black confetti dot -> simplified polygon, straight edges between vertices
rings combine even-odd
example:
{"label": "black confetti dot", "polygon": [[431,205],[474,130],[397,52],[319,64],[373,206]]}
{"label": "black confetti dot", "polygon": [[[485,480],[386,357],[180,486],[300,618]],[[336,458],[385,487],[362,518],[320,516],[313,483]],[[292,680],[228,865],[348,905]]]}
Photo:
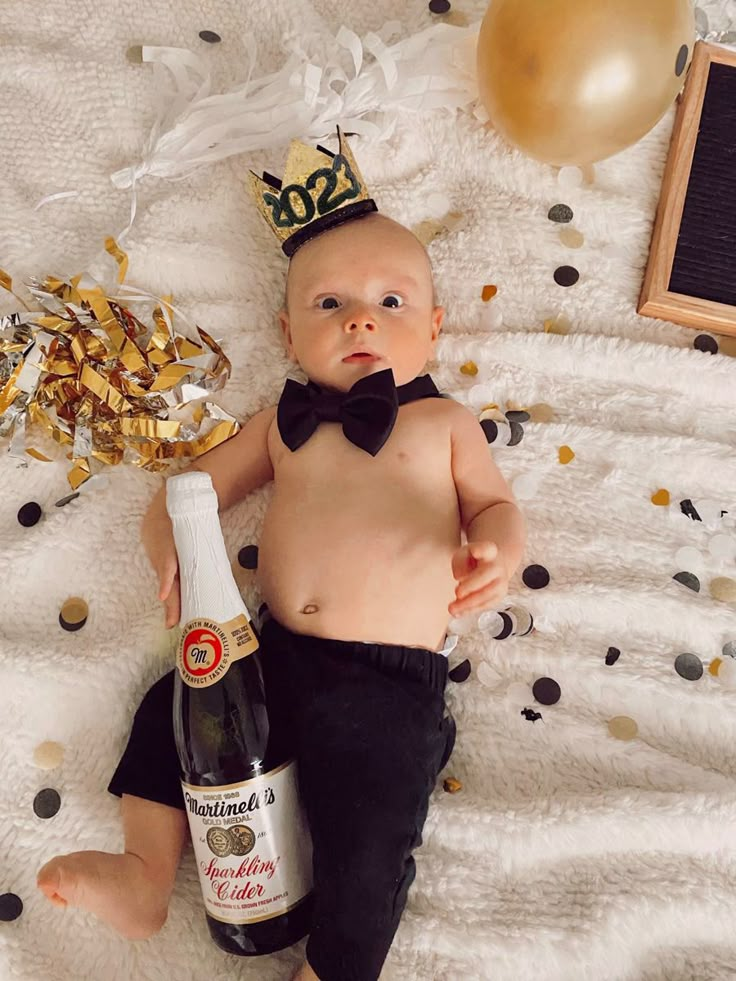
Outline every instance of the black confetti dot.
{"label": "black confetti dot", "polygon": [[257,569],[258,565],[258,547],[254,545],[249,545],[240,549],[238,553],[238,562],[241,567],[246,569],[253,570]]}
{"label": "black confetti dot", "polygon": [[559,700],[561,696],[561,690],[559,684],[552,679],[547,677],[538,679],[534,683],[532,690],[534,696],[537,702],[546,705],[556,704]]}
{"label": "black confetti dot", "polygon": [[58,813],[61,805],[61,797],[55,789],[47,788],[38,792],[35,797],[33,803],[33,809],[35,813],[39,818],[46,819],[53,817]]}
{"label": "black confetti dot", "polygon": [[208,30],[204,30],[199,32],[199,37],[204,41],[208,43],[217,43],[221,41],[221,37],[216,33]]}
{"label": "black confetti dot", "polygon": [[719,349],[717,341],[711,336],[707,334],[700,334],[695,339],[693,345],[694,349],[714,355],[717,354]]}
{"label": "black confetti dot", "polygon": [[524,434],[523,428],[519,422],[511,421],[509,424],[511,432],[511,436],[508,442],[507,446],[514,446],[521,442]]}
{"label": "black confetti dot", "polygon": [[678,78],[681,75],[685,68],[688,58],[689,50],[687,45],[683,44],[680,48],[677,55],[675,69],[675,73]]}
{"label": "black confetti dot", "polygon": [[524,423],[528,422],[531,418],[528,412],[521,410],[513,410],[505,413],[506,417],[509,422]]}
{"label": "black confetti dot", "polygon": [[678,674],[687,680],[698,680],[702,677],[704,669],[701,659],[696,655],[689,653],[679,654],[675,661],[675,668]]}
{"label": "black confetti dot", "polygon": [[507,611],[514,616],[516,623],[515,636],[520,637],[526,637],[534,628],[534,622],[532,614],[529,611],[517,606],[510,606]]}
{"label": "black confetti dot", "polygon": [[74,500],[80,496],[80,492],[75,492],[68,495],[54,503],[56,507],[62,507]]}
{"label": "black confetti dot", "polygon": [[17,919],[23,911],[23,904],[20,898],[14,893],[6,893],[0,896],[0,921],[4,921],[8,922]]}
{"label": "black confetti dot", "polygon": [[485,433],[487,441],[489,444],[494,442],[498,435],[498,427],[495,421],[491,419],[485,419],[480,422],[481,427]]}
{"label": "black confetti dot", "polygon": [[505,612],[498,611],[497,615],[501,618],[503,625],[497,634],[494,635],[494,639],[499,639],[499,640],[508,638],[512,634],[514,625],[512,618]]}
{"label": "black confetti dot", "polygon": [[569,287],[574,285],[578,282],[579,276],[579,272],[574,267],[565,265],[557,268],[554,273],[555,282],[559,285],[565,287]]}
{"label": "black confetti dot", "polygon": [[449,0],[430,0],[428,5],[431,12],[435,14],[445,14],[450,10],[451,6]]}
{"label": "black confetti dot", "polygon": [[451,670],[448,673],[449,678],[454,682],[461,683],[467,680],[471,672],[471,663],[469,659],[465,659]]}
{"label": "black confetti dot", "polygon": [[672,576],[674,580],[682,584],[696,592],[700,592],[700,583],[698,577],[692,573],[685,571]]}
{"label": "black confetti dot", "polygon": [[42,512],[40,505],[35,502],[28,502],[19,509],[17,516],[19,523],[25,527],[30,527],[36,524],[40,519]]}
{"label": "black confetti dot", "polygon": [[551,221],[559,223],[567,223],[571,221],[573,217],[573,211],[567,204],[556,204],[548,211],[548,217]]}
{"label": "black confetti dot", "polygon": [[523,582],[528,588],[535,589],[545,588],[550,583],[550,576],[548,571],[542,565],[534,564],[525,568],[522,577]]}
{"label": "black confetti dot", "polygon": [[609,647],[608,650],[605,661],[606,665],[612,665],[616,663],[621,654],[620,650],[614,647]]}
{"label": "black confetti dot", "polygon": [[534,722],[541,719],[543,721],[542,714],[534,711],[533,709],[524,707],[519,714],[529,721]]}
{"label": "black confetti dot", "polygon": [[680,507],[683,514],[689,517],[693,520],[702,521],[700,516],[690,499],[686,499],[680,502]]}

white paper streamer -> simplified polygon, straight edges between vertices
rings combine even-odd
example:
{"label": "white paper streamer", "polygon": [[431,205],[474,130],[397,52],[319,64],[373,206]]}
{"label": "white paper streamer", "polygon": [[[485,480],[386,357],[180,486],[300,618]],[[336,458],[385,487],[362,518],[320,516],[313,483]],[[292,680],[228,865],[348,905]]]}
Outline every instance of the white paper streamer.
{"label": "white paper streamer", "polygon": [[132,226],[136,211],[135,183],[145,174],[179,181],[203,166],[233,155],[288,143],[293,137],[315,142],[335,134],[335,126],[377,140],[387,139],[395,129],[396,118],[374,121],[364,117],[400,108],[411,111],[458,110],[479,98],[475,73],[475,45],[480,23],[462,29],[441,23],[393,44],[387,43],[400,28],[397,22],[388,22],[381,30],[362,39],[343,25],[335,37],[304,38],[302,42],[317,41],[321,62],[306,53],[301,42],[292,42],[289,57],[280,70],[258,78],[252,78],[256,58],[255,41],[246,37],[248,66],[246,81],[226,93],[210,94],[211,83],[206,63],[192,52],[181,48],[143,46],[142,60],[153,64],[159,111],[142,160],[110,175],[114,186],[133,191],[129,226],[116,237],[119,243]]}

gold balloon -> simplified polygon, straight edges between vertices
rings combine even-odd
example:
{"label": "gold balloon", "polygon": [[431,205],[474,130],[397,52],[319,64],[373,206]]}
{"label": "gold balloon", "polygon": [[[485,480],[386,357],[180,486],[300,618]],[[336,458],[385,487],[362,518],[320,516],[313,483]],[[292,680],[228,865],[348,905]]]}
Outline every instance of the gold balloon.
{"label": "gold balloon", "polygon": [[638,141],[660,120],[683,86],[695,42],[694,12],[690,0],[491,0],[478,36],[477,67],[480,97],[496,129],[511,143],[534,158],[556,165],[589,164],[607,157]]}

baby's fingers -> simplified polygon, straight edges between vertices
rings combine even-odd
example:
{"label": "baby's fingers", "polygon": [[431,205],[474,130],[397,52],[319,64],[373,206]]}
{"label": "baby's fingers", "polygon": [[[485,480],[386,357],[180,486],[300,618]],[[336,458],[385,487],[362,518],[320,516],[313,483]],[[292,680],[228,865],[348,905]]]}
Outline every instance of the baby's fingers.
{"label": "baby's fingers", "polygon": [[174,584],[178,582],[178,563],[174,563],[159,573],[160,585],[158,599],[162,601],[166,600]]}
{"label": "baby's fingers", "polygon": [[497,578],[485,587],[469,594],[451,603],[448,607],[448,612],[455,617],[480,610],[491,609],[492,605],[502,599],[506,594],[505,584],[501,578]]}

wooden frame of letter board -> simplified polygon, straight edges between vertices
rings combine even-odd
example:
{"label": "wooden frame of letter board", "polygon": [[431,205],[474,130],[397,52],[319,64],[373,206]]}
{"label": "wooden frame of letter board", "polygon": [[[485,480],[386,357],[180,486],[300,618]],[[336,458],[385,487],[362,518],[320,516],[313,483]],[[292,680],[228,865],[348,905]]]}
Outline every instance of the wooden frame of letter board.
{"label": "wooden frame of letter board", "polygon": [[714,45],[697,42],[683,95],[678,108],[661,189],[647,267],[637,311],[641,315],[661,319],[704,330],[736,335],[736,306],[668,291],[698,131],[711,62],[715,61],[736,68],[736,52]]}

